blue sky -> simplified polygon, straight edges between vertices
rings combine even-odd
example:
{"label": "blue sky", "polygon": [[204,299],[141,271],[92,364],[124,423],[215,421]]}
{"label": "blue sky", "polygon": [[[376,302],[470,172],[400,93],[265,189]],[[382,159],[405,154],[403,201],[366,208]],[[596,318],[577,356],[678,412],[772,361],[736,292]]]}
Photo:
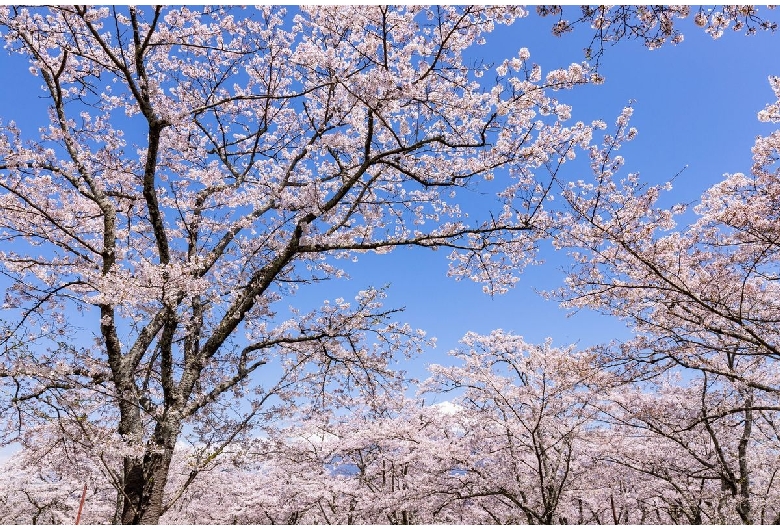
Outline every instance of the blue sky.
{"label": "blue sky", "polygon": [[[749,171],[754,136],[768,133],[773,127],[757,122],[756,113],[773,99],[766,77],[780,74],[780,36],[761,34],[750,37],[728,33],[716,42],[689,21],[684,24],[685,42],[650,51],[637,42],[624,42],[607,50],[602,62],[603,85],[582,87],[558,94],[562,101],[573,105],[573,119],[588,122],[599,117],[610,124],[630,99],[635,101],[632,125],[639,129],[639,137],[623,149],[627,171],[639,171],[644,181],[655,183],[669,179],[687,165],[670,195],[670,202],[692,202],[726,172]],[[576,342],[584,346],[627,336],[626,327],[613,319],[585,312],[570,317],[553,302],[543,300],[535,290],[555,288],[564,277],[560,269],[566,258],[542,243],[544,265],[527,268],[518,286],[507,294],[490,298],[478,284],[447,278],[446,251],[433,252],[422,249],[401,249],[389,255],[366,254],[347,267],[352,280],[328,282],[300,292],[313,305],[340,296],[348,298],[367,286],[390,285],[387,306],[407,308],[399,318],[439,339],[437,348],[405,366],[413,376],[424,377],[427,363],[447,363],[446,354],[468,330],[486,334],[499,327],[522,335],[530,342],[540,342],[550,335],[558,345]],[[526,46],[545,72],[583,59],[583,49],[590,41],[590,33],[581,29],[558,39],[549,32],[553,21],[532,15],[509,28],[501,27],[472,56],[496,62]],[[1,53],[0,68],[6,81],[0,84],[0,115],[4,122],[14,118],[27,134],[43,124],[47,114],[39,98],[41,79],[30,76],[23,60]],[[563,179],[588,179],[587,164],[564,167]]]}

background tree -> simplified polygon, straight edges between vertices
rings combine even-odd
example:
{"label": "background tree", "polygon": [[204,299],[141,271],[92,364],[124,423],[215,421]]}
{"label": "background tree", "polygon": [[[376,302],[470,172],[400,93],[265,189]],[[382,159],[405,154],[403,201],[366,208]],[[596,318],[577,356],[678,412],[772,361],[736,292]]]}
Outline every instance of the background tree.
{"label": "background tree", "polygon": [[609,378],[598,370],[587,355],[575,352],[573,348],[553,348],[551,344],[531,345],[518,336],[496,330],[488,336],[469,334],[463,339],[465,349],[452,353],[462,366],[446,367],[436,365],[431,367],[432,376],[425,387],[428,391],[440,393],[462,390],[463,395],[453,399],[458,406],[464,432],[459,438],[458,459],[451,468],[462,470],[462,474],[453,474],[450,480],[458,485],[452,488],[458,498],[474,498],[496,524],[563,524],[577,521],[570,509],[572,491],[582,487],[588,473],[586,462],[587,432],[599,418],[598,391],[603,391]]}
{"label": "background tree", "polygon": [[[777,257],[777,132],[755,141],[752,177],[734,173],[705,192],[695,209],[696,220],[687,227],[676,231],[676,220],[687,210],[683,204],[665,208],[658,206],[659,196],[672,185],[646,187],[634,173],[618,181],[616,174],[624,160],[615,151],[636,133],[628,126],[629,108],[617,122],[617,134],[606,136],[605,147],[591,149],[592,166],[598,185],[572,185],[565,195],[572,209],[562,217],[572,229],[558,234],[558,244],[571,249],[576,261],[567,278],[567,287],[557,293],[569,307],[588,307],[623,318],[634,326],[634,339],[602,349],[603,362],[622,373],[626,381],[658,377],[666,371],[675,370],[697,377],[699,405],[687,404],[689,418],[676,418],[668,425],[658,409],[643,413],[640,420],[649,430],[676,443],[696,461],[700,471],[689,474],[705,481],[716,479],[729,491],[742,524],[756,522],[750,498],[766,490],[751,484],[752,465],[762,459],[750,455],[757,449],[753,429],[774,433],[774,415],[778,410],[778,366]],[[697,432],[710,442],[711,451],[707,456],[689,449],[686,436]],[[759,113],[759,118],[770,122],[780,119],[777,102]],[[780,82],[770,79],[775,94],[780,97]],[[692,391],[678,387],[680,395]]]}
{"label": "background tree", "polygon": [[774,502],[769,496],[777,469],[778,445],[773,433],[776,413],[769,410],[775,405],[767,401],[748,403],[756,408],[745,405],[746,389],[741,392],[715,378],[704,376],[686,382],[667,379],[653,384],[634,385],[615,393],[612,403],[612,443],[602,458],[632,472],[639,472],[634,481],[650,483],[643,488],[653,493],[643,501],[645,512],[652,502],[657,514],[663,514],[663,520],[676,524],[770,524],[775,517]]}

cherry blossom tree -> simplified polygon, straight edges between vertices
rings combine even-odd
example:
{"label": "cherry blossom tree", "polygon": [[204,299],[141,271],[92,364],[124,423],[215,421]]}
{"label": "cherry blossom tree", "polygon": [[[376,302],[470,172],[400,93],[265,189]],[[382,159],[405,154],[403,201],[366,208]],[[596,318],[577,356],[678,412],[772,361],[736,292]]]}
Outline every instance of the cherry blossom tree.
{"label": "cherry blossom tree", "polygon": [[463,339],[464,349],[452,353],[463,365],[453,367],[431,366],[432,377],[423,388],[438,392],[462,390],[463,394],[453,401],[462,407],[459,413],[464,430],[460,438],[460,450],[452,468],[463,471],[450,477],[457,486],[451,489],[457,498],[473,498],[495,524],[559,524],[577,521],[579,517],[572,514],[574,490],[583,488],[589,472],[587,462],[587,431],[593,428],[600,416],[598,394],[609,381],[607,374],[602,374],[587,354],[577,352],[572,348],[553,348],[549,341],[542,345],[530,345],[518,336],[496,330],[486,337],[470,333]]}
{"label": "cherry blossom tree", "polygon": [[177,523],[306,524],[423,524],[480,521],[470,510],[441,487],[452,472],[450,459],[442,458],[442,450],[457,443],[458,436],[446,411],[398,396],[386,395],[376,407],[366,408],[365,403],[349,411],[342,410],[337,414],[314,414],[307,418],[297,417],[286,426],[268,430],[266,435],[234,447],[222,454],[219,463],[206,479],[193,484],[186,495],[174,504],[160,521]]}
{"label": "cherry blossom tree", "polygon": [[[0,21],[7,48],[29,59],[30,73],[40,78],[50,117],[37,134],[4,121],[0,135],[0,229],[4,243],[0,263],[9,282],[4,307],[16,317],[3,344],[3,408],[9,431],[20,433],[44,421],[88,421],[92,443],[124,456],[119,469],[105,469],[117,486],[123,523],[156,523],[166,508],[166,487],[175,446],[183,432],[197,432],[218,450],[257,423],[282,418],[300,385],[381,384],[390,352],[418,349],[421,334],[394,321],[377,290],[362,291],[353,302],[338,300],[311,311],[295,305],[295,293],[312,283],[343,275],[337,261],[365,251],[386,252],[403,245],[451,249],[451,274],[484,282],[487,292],[500,292],[512,285],[550,225],[542,204],[551,181],[534,177],[533,167],[557,166],[590,141],[590,128],[582,123],[564,125],[571,111],[547,92],[588,82],[589,67],[579,64],[545,73],[529,66],[525,48],[485,77],[486,66],[467,64],[463,55],[494,27],[527,14],[521,8],[302,8],[294,13],[270,8],[249,11],[210,7],[204,9],[59,7],[48,9],[3,7]],[[458,201],[500,168],[508,173],[492,208],[466,216]],[[45,336],[31,347],[32,356],[20,355],[14,346],[25,334]],[[292,303],[292,318],[277,317],[279,301]],[[76,337],[93,333],[94,343]]]}
{"label": "cherry blossom tree", "polygon": [[81,424],[75,422],[43,425],[25,431],[24,450],[19,452],[0,466],[0,524],[73,524],[76,519],[82,494],[86,486],[85,507],[80,520],[81,524],[97,524],[112,520],[116,511],[116,500],[115,477],[107,475],[107,469],[115,469],[120,459],[107,453],[104,448],[95,447],[93,438],[84,432],[88,422],[82,420]]}
{"label": "cherry blossom tree", "polygon": [[[705,192],[693,213],[698,217],[692,224],[676,231],[676,220],[686,210],[685,206],[659,207],[664,186],[645,187],[635,173],[618,180],[617,173],[624,162],[617,149],[636,134],[628,125],[631,109],[627,109],[617,122],[617,134],[605,136],[604,148],[591,147],[592,164],[597,184],[572,184],[564,195],[572,208],[561,217],[573,229],[558,233],[558,244],[571,250],[576,261],[559,295],[569,307],[589,307],[628,320],[636,333],[635,339],[602,349],[603,360],[628,381],[658,377],[671,370],[697,377],[698,390],[684,387],[676,388],[681,395],[694,393],[682,408],[687,418],[666,418],[659,408],[644,412],[639,419],[647,429],[680,447],[692,463],[683,480],[672,472],[673,467],[655,462],[644,467],[671,484],[682,484],[693,476],[703,482],[718,480],[739,518],[732,520],[718,503],[717,517],[709,514],[709,520],[756,523],[755,496],[762,497],[766,487],[752,484],[757,462],[776,460],[775,447],[757,457],[756,430],[773,437],[774,414],[779,410],[777,279],[777,133],[756,139],[752,176],[732,174]],[[690,449],[686,436],[697,433],[707,441],[708,455]],[[777,102],[758,114],[763,121],[780,121]],[[688,522],[700,521],[703,513],[687,511]],[[780,84],[774,77],[769,80],[776,95],[780,98]],[[765,522],[773,518],[762,508],[760,518]]]}
{"label": "cherry blossom tree", "polygon": [[607,47],[625,40],[637,40],[650,49],[656,49],[668,43],[678,44],[684,41],[684,35],[680,27],[683,20],[690,18],[697,27],[702,29],[714,39],[721,38],[726,30],[753,35],[761,31],[776,31],[778,25],[755,6],[742,5],[704,6],[674,5],[665,6],[659,5],[572,6],[540,5],[535,8],[538,15],[555,20],[552,26],[553,35],[560,36],[573,32],[578,26],[585,26],[592,36],[590,41],[584,49],[585,57],[598,65]]}
{"label": "cherry blossom tree", "polygon": [[326,415],[319,414],[292,422],[288,427],[269,432],[270,437],[254,440],[246,452],[246,463],[259,462],[265,476],[274,475],[272,494],[266,489],[261,495],[247,495],[242,503],[240,522],[274,524],[282,522],[301,524],[415,524],[460,523],[479,521],[472,510],[454,497],[447,478],[454,472],[454,461],[446,455],[456,451],[460,433],[458,421],[447,410],[396,394],[387,394],[367,405],[368,400],[356,400],[353,408]]}
{"label": "cherry blossom tree", "polygon": [[[571,184],[565,195],[573,208],[562,216],[563,222],[571,223],[574,229],[558,233],[557,244],[572,249],[576,262],[566,280],[568,287],[558,293],[569,307],[590,307],[631,320],[638,336],[623,353],[628,366],[672,365],[727,377],[764,392],[776,392],[777,320],[774,300],[777,282],[773,272],[778,249],[772,234],[772,203],[777,173],[767,168],[773,163],[775,134],[758,140],[754,151],[756,159],[753,179],[741,174],[731,175],[705,193],[695,210],[699,220],[677,232],[675,218],[686,211],[685,204],[663,209],[656,204],[664,189],[671,189],[671,185],[646,187],[634,173],[618,181],[615,175],[625,161],[616,152],[622,141],[630,140],[637,133],[627,125],[632,110],[628,108],[618,121],[616,135],[607,135],[604,149],[592,147],[591,156],[599,184]],[[761,113],[767,115],[774,106]]]}

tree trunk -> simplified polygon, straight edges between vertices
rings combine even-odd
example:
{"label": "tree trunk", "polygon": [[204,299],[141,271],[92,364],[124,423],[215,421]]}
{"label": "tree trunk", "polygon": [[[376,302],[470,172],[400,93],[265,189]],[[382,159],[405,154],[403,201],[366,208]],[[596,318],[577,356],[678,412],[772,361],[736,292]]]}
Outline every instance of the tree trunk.
{"label": "tree trunk", "polygon": [[179,430],[178,426],[164,426],[162,421],[158,426],[153,437],[154,442],[149,444],[142,458],[136,457],[125,457],[124,464],[123,504],[121,524],[158,524],[160,518],[163,514],[163,496]]}
{"label": "tree trunk", "polygon": [[752,431],[753,415],[753,393],[749,389],[744,404],[744,423],[742,435],[738,444],[739,484],[739,500],[737,505],[737,509],[743,524],[750,525],[754,523],[751,511],[750,493],[750,471],[748,463],[748,447]]}
{"label": "tree trunk", "polygon": [[159,519],[162,515],[163,499],[163,492],[166,484],[171,457],[164,452],[147,452],[142,459],[130,457],[125,458],[124,471],[124,499],[121,524],[158,524]]}

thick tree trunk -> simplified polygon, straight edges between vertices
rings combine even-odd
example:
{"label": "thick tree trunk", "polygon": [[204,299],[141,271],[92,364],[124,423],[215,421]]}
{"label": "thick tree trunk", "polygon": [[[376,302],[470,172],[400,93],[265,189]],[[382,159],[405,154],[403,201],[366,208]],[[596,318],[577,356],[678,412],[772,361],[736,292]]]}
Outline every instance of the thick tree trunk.
{"label": "thick tree trunk", "polygon": [[148,452],[142,459],[134,458],[126,458],[124,466],[124,499],[121,522],[123,524],[158,524],[163,508],[163,493],[167,480],[171,457],[164,452]]}
{"label": "thick tree trunk", "polygon": [[123,495],[124,499],[121,520],[121,524],[158,524],[160,518],[163,514],[163,497],[176,440],[178,435],[178,426],[162,426],[158,425],[154,438],[156,443],[149,445],[143,457],[126,457],[124,461],[124,484]]}

